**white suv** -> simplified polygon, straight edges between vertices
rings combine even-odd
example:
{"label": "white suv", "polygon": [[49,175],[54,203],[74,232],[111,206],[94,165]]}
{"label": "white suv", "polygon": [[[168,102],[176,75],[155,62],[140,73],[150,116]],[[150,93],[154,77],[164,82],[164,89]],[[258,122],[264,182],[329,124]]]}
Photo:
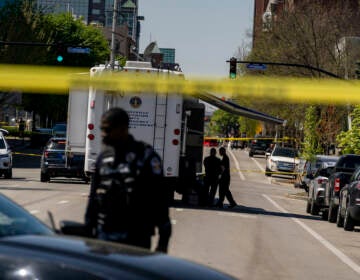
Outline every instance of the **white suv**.
{"label": "white suv", "polygon": [[266,169],[265,174],[266,176],[279,175],[288,175],[296,177],[296,170],[301,160],[298,157],[298,153],[296,149],[284,147],[275,146],[275,147],[271,153],[266,155]]}
{"label": "white suv", "polygon": [[4,132],[6,135],[7,131],[6,130],[0,129],[0,175],[4,175],[5,178],[12,178],[12,162],[13,164],[12,157],[12,153],[11,149],[6,140],[4,136]]}

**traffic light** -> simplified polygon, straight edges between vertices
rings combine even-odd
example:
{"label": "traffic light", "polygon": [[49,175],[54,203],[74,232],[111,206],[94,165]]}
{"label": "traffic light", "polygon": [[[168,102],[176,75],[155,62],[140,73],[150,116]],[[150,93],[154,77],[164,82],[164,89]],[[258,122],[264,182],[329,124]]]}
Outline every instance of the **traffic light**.
{"label": "traffic light", "polygon": [[237,59],[233,57],[231,58],[230,59],[230,68],[229,75],[230,79],[235,79],[237,75]]}
{"label": "traffic light", "polygon": [[65,46],[63,44],[59,43],[58,45],[57,43],[56,50],[56,60],[58,63],[62,63],[64,61],[64,57],[66,50]]}

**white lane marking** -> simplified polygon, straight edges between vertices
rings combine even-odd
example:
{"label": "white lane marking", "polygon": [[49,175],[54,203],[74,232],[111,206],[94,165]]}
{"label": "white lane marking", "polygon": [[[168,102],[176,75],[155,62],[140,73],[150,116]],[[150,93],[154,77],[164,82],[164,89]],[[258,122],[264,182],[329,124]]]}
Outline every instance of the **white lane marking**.
{"label": "white lane marking", "polygon": [[224,212],[218,212],[218,215],[223,216],[239,217],[243,218],[247,218],[254,219],[258,217],[255,215],[250,215],[237,213],[229,212],[230,213]]}
{"label": "white lane marking", "polygon": [[[360,266],[343,253],[328,241],[325,239],[320,235],[298,219],[296,218],[291,218],[293,221],[299,225],[309,233],[325,247],[329,250],[336,256],[344,263],[347,265],[357,273],[360,274]],[[288,214],[289,212],[287,211],[266,195],[262,194],[270,203],[283,213]]]}
{"label": "white lane marking", "polygon": [[29,212],[32,214],[36,214],[40,212],[39,210],[30,210]]}
{"label": "white lane marking", "polygon": [[232,151],[228,149],[229,153],[232,157],[235,163],[236,167],[237,171],[238,169],[238,174],[240,178],[240,179],[244,181],[245,179],[244,175],[243,174],[240,170],[240,167],[238,162],[235,156]]}
{"label": "white lane marking", "polygon": [[179,212],[183,211],[185,209],[179,208],[174,209]]}
{"label": "white lane marking", "polygon": [[172,225],[176,225],[177,221],[173,219],[172,218],[171,223]]}
{"label": "white lane marking", "polygon": [[62,200],[58,202],[56,203],[58,204],[65,204],[69,202],[68,200]]}

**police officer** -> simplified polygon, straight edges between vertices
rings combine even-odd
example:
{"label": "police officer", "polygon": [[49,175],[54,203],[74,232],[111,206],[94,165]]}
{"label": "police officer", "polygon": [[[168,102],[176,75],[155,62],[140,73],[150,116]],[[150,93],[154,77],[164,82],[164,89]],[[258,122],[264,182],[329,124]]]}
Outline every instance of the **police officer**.
{"label": "police officer", "polygon": [[221,162],[221,166],[222,172],[220,176],[219,185],[219,199],[216,206],[220,208],[223,208],[223,204],[225,197],[226,197],[230,204],[231,205],[227,208],[233,208],[238,205],[237,204],[234,199],[230,190],[230,179],[231,181],[230,172],[230,163],[229,158],[226,153],[226,149],[222,146],[219,150],[219,152],[222,157]]}
{"label": "police officer", "polygon": [[101,126],[104,148],[97,160],[92,182],[85,218],[86,229],[100,239],[119,242],[151,249],[151,237],[155,232],[155,226],[159,229],[159,240],[156,251],[167,252],[168,243],[171,233],[171,225],[169,217],[167,188],[164,184],[161,159],[151,146],[136,140],[128,132],[129,118],[127,113],[122,108],[112,108],[102,115]]}
{"label": "police officer", "polygon": [[[219,176],[221,173],[221,161],[216,155],[216,149],[211,147],[210,151],[210,155],[206,157],[205,158],[203,162],[205,168],[205,172],[204,183],[206,194],[208,194],[208,201],[207,201],[209,206],[213,206],[214,200],[216,194],[219,181]],[[210,188],[210,193],[209,191]]]}

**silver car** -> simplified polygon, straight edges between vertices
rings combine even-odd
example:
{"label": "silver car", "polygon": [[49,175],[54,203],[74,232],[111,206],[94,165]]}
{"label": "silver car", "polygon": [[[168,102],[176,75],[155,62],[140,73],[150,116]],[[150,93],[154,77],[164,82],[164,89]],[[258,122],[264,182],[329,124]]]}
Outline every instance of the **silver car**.
{"label": "silver car", "polygon": [[321,209],[325,207],[324,202],[325,191],[327,182],[331,172],[337,160],[337,157],[332,157],[333,161],[322,162],[320,168],[318,168],[314,175],[310,175],[310,179],[307,203],[306,212],[314,215],[318,215]]}
{"label": "silver car", "polygon": [[4,175],[5,178],[12,178],[12,162],[13,164],[12,155],[12,151],[4,136],[4,133],[6,133],[6,130],[1,129],[0,132],[0,175]]}

